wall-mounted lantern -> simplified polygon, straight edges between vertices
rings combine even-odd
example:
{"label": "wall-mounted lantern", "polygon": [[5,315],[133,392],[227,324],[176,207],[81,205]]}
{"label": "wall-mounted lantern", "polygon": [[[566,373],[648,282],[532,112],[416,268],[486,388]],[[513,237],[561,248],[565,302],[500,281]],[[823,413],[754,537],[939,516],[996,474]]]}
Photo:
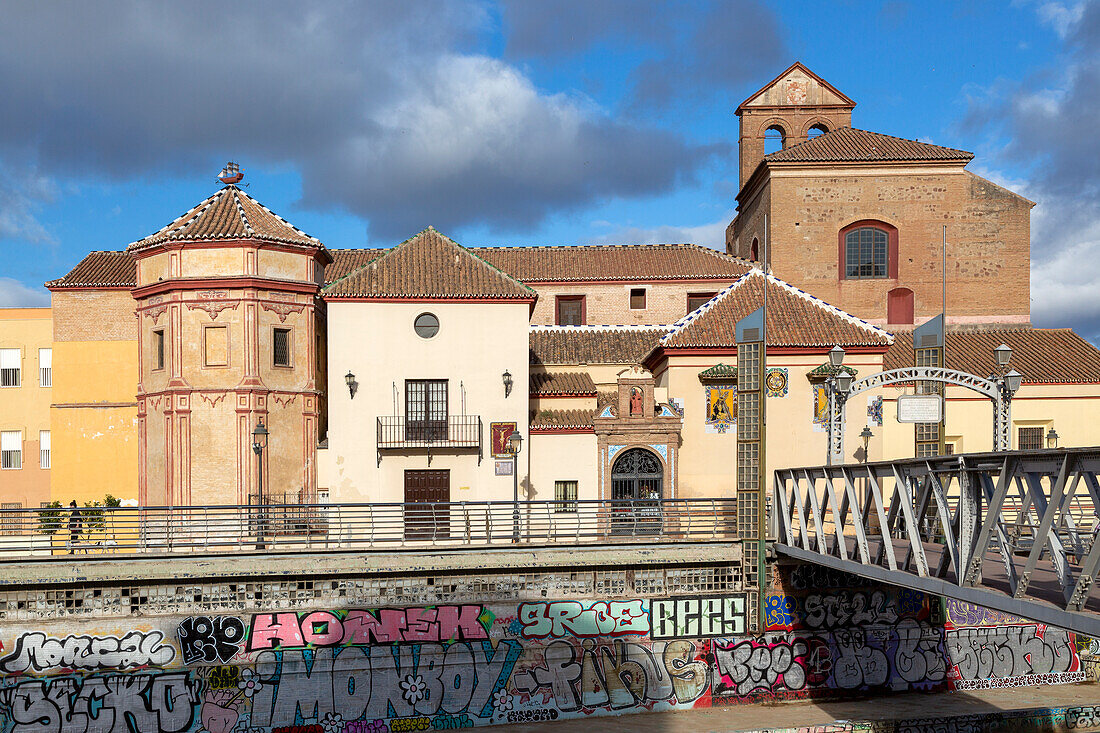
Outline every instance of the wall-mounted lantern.
{"label": "wall-mounted lantern", "polygon": [[513,377],[507,369],[503,374],[502,377],[504,387],[505,397],[507,398],[510,394],[512,390],[514,383]]}
{"label": "wall-mounted lantern", "polygon": [[353,400],[358,384],[353,373],[349,369],[349,372],[345,376],[345,381],[348,387],[350,396]]}

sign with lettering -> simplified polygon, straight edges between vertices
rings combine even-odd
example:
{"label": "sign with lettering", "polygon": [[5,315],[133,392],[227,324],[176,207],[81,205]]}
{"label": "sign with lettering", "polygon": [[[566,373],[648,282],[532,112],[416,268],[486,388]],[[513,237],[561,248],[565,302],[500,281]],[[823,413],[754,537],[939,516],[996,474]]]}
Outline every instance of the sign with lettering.
{"label": "sign with lettering", "polygon": [[651,634],[654,639],[665,639],[687,634],[698,637],[722,637],[744,634],[746,626],[746,594],[736,594],[730,596],[663,599],[651,601]]}
{"label": "sign with lettering", "polygon": [[939,395],[900,395],[897,400],[897,421],[903,423],[936,423],[941,422],[943,414],[943,401]]}
{"label": "sign with lettering", "polygon": [[509,476],[513,475],[513,461],[509,458],[504,460],[495,460],[495,476]]}

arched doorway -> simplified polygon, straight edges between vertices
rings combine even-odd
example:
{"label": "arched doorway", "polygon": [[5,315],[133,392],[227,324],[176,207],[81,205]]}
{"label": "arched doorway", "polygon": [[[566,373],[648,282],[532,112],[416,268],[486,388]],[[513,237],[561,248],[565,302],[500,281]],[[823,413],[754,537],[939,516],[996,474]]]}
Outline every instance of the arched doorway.
{"label": "arched doorway", "polygon": [[640,448],[633,448],[623,452],[614,462],[611,473],[612,483],[611,500],[616,501],[651,501],[660,500],[663,495],[663,467],[661,461],[653,452]]}

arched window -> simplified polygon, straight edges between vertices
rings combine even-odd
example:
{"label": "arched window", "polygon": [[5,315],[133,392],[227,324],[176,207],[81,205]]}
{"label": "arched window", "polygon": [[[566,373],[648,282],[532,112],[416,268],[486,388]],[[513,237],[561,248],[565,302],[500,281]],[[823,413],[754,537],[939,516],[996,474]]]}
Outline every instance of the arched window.
{"label": "arched window", "polygon": [[809,128],[807,132],[807,139],[811,140],[827,133],[829,129],[822,123],[817,123]]}
{"label": "arched window", "polygon": [[786,148],[786,134],[784,130],[777,125],[773,125],[765,130],[764,139],[764,154],[766,155]]}
{"label": "arched window", "polygon": [[750,251],[750,260],[757,261],[759,256],[759,243],[758,238],[754,237],[751,244]]}
{"label": "arched window", "polygon": [[842,279],[896,279],[898,275],[898,237],[896,228],[883,222],[871,220],[863,220],[851,224],[839,232],[839,274]]}

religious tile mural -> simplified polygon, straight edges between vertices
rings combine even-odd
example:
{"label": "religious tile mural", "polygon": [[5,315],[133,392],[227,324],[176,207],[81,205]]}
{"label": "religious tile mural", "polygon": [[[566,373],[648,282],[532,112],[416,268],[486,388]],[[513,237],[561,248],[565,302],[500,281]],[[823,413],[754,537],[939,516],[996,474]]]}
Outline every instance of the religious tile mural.
{"label": "religious tile mural", "polygon": [[705,432],[723,434],[730,431],[732,427],[736,425],[736,387],[731,385],[708,385],[705,387],[706,407]]}

